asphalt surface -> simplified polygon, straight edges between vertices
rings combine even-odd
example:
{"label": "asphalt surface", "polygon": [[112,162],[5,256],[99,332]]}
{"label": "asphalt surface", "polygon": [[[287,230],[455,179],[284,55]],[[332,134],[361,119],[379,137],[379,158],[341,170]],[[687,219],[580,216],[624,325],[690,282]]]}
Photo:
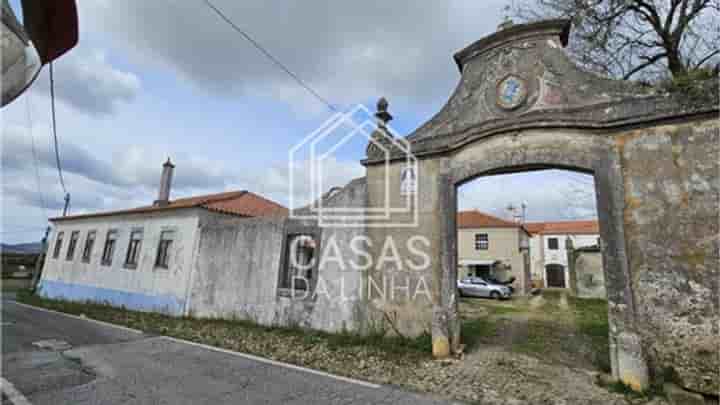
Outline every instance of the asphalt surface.
{"label": "asphalt surface", "polygon": [[[150,336],[93,322],[25,307],[3,298],[2,307],[2,377],[8,381],[33,404],[289,404],[441,404],[445,401],[403,391],[393,387],[363,383],[258,360],[158,336]],[[39,349],[33,343],[54,338],[72,347]],[[3,405],[12,403],[4,396]]]}

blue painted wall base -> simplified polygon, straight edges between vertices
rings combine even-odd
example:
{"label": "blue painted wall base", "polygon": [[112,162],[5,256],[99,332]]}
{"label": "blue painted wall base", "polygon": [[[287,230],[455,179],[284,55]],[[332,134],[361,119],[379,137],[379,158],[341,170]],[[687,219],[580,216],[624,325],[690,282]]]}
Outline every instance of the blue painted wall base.
{"label": "blue painted wall base", "polygon": [[49,280],[41,280],[40,285],[40,296],[53,299],[62,299],[72,301],[89,301],[108,304],[112,306],[121,307],[123,306],[128,309],[166,313],[170,315],[183,315],[185,300],[169,295],[149,295],[118,290],[94,287],[85,285],[67,283]]}

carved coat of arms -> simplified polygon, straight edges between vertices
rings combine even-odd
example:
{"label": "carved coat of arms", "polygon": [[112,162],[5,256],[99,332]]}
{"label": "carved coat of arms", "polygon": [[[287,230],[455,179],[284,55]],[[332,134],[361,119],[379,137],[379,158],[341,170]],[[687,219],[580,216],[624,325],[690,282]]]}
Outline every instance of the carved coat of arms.
{"label": "carved coat of arms", "polygon": [[497,90],[496,99],[498,106],[506,110],[512,110],[518,108],[526,101],[528,94],[527,84],[525,80],[515,75],[508,75],[497,84]]}

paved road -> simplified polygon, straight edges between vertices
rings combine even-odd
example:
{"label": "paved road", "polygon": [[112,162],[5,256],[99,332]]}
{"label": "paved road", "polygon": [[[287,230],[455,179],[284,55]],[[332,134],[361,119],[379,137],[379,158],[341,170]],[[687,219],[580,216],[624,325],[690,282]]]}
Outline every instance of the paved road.
{"label": "paved road", "polygon": [[[418,405],[447,403],[390,387],[364,384],[254,359],[162,337],[155,337],[26,307],[3,299],[2,314],[2,375],[33,404],[223,404],[409,404]],[[73,346],[68,351],[39,350],[31,343],[47,339],[60,339]]]}

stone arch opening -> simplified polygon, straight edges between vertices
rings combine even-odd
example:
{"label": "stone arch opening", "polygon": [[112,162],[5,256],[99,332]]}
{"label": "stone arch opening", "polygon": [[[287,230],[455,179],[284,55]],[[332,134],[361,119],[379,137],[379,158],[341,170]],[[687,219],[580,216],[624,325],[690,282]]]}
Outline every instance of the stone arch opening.
{"label": "stone arch opening", "polygon": [[[718,92],[708,92],[706,88],[717,88],[717,79],[698,84],[691,98],[685,91],[667,91],[593,75],[575,64],[563,49],[569,39],[570,21],[553,20],[503,27],[499,31],[472,44],[453,55],[462,76],[454,92],[438,113],[405,138],[418,162],[417,190],[420,197],[413,212],[419,219],[413,231],[430,237],[433,263],[422,275],[431,280],[433,297],[428,306],[407,302],[397,303],[399,329],[417,335],[417,324],[431,323],[435,356],[446,357],[461,345],[457,303],[456,228],[457,186],[480,176],[548,168],[573,170],[594,175],[609,314],[612,376],[637,390],[648,388],[651,374],[658,383],[669,368],[684,388],[705,393],[717,392],[720,381],[716,359],[709,360],[707,347],[717,347],[717,292],[717,240],[718,100]],[[393,185],[399,181],[405,150],[391,149],[386,157],[367,148],[367,206],[382,207],[384,191],[383,165],[389,164]],[[409,238],[407,229],[368,229],[368,236],[379,244],[387,235]],[[394,214],[388,219],[400,222],[410,215]],[[400,201],[401,194],[399,185],[390,197]]]}
{"label": "stone arch opening", "polygon": [[635,317],[626,249],[623,220],[624,188],[617,155],[613,151],[613,143],[606,138],[590,133],[572,130],[528,130],[492,136],[465,143],[446,158],[441,173],[437,178],[440,198],[440,210],[443,216],[441,227],[443,245],[441,249],[441,314],[438,319],[447,320],[445,328],[434,328],[434,339],[447,339],[451,349],[461,343],[458,297],[456,292],[457,268],[457,203],[458,187],[477,178],[484,176],[548,169],[563,169],[592,175],[595,183],[598,215],[602,245],[603,268],[609,307],[608,319],[610,326],[610,362],[614,376],[638,382],[638,386],[646,384],[648,371],[640,340],[635,330]]}

